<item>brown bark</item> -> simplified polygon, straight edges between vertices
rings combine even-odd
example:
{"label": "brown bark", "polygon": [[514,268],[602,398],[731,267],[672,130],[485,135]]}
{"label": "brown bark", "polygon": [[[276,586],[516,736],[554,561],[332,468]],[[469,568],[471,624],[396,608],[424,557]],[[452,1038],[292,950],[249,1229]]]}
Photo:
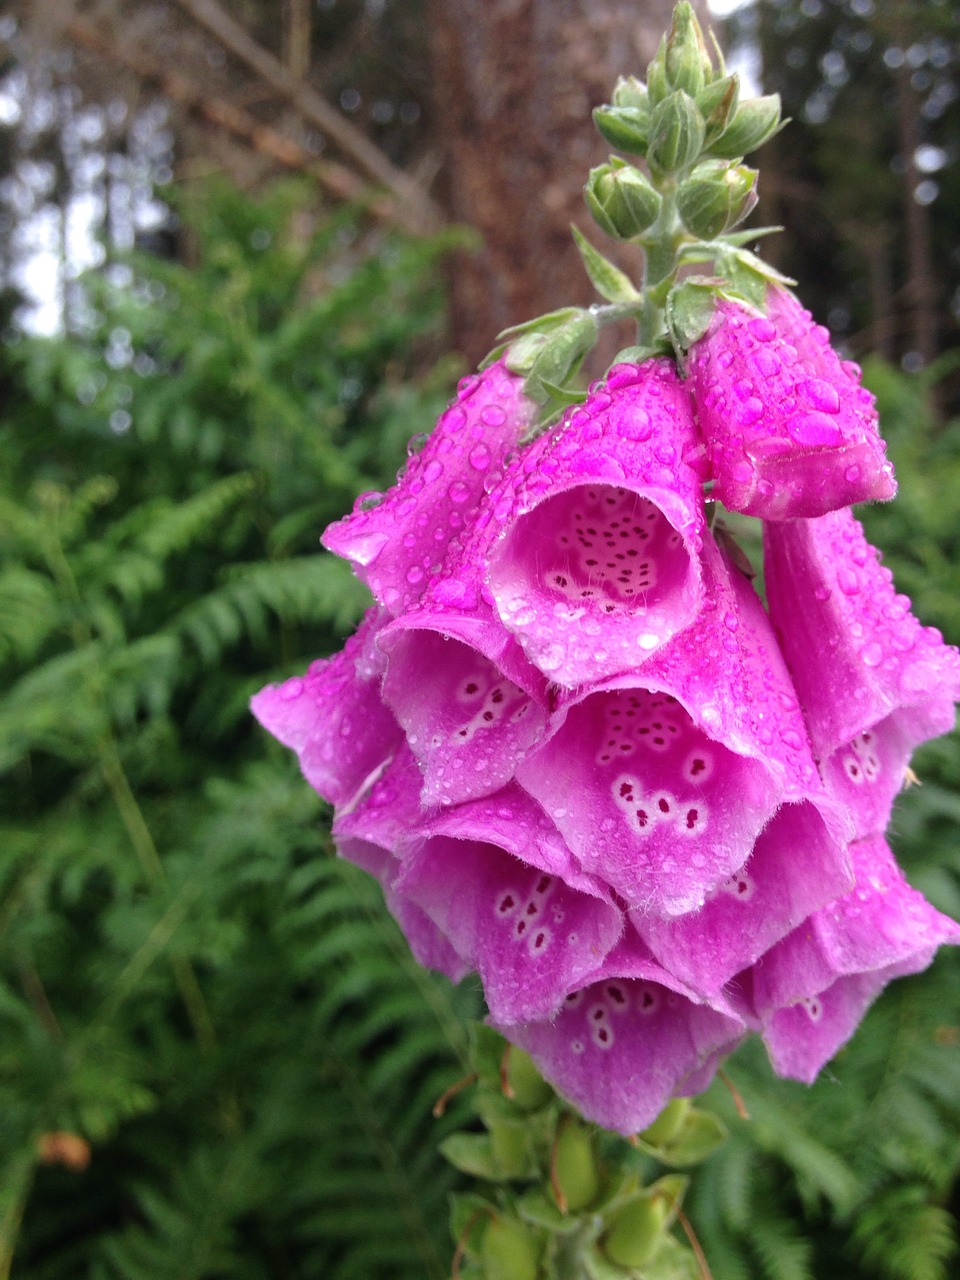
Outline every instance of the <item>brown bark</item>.
{"label": "brown bark", "polygon": [[[662,34],[669,28],[674,0],[649,0],[642,7],[630,0],[430,0],[436,128],[445,156],[441,196],[451,220],[477,228],[483,240],[483,251],[458,257],[452,279],[451,309],[455,343],[473,363],[491,347],[498,330],[560,305],[588,303],[597,300],[584,274],[568,228],[573,220],[606,252],[608,246],[585,212],[581,190],[590,168],[606,159],[609,149],[593,128],[590,110],[608,99],[618,73],[643,75]],[[637,270],[637,257],[627,258],[624,265]]]}

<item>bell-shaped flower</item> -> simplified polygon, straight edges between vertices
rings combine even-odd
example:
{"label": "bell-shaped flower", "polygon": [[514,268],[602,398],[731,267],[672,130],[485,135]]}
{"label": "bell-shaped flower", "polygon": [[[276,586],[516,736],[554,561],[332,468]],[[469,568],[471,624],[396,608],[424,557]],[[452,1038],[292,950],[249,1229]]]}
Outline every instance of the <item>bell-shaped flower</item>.
{"label": "bell-shaped flower", "polygon": [[702,450],[695,433],[689,400],[671,362],[659,360],[614,366],[604,384],[596,384],[585,404],[568,411],[559,427],[540,438],[515,460],[489,501],[496,528],[489,554],[489,583],[499,615],[532,661],[554,683],[571,688],[633,668],[693,620],[701,601],[700,543],[705,529],[702,492]]}
{"label": "bell-shaped flower", "polygon": [[420,778],[418,767],[408,747],[401,741],[395,754],[350,805],[338,812],[332,827],[338,854],[377,878],[382,886],[388,908],[403,931],[418,963],[443,973],[456,983],[469,971],[444,933],[407,895],[397,891],[396,882],[401,869],[400,856],[404,842],[423,817],[419,802]]}
{"label": "bell-shaped flower", "polygon": [[518,765],[518,779],[552,817],[585,870],[610,884],[630,908],[654,916],[672,916],[694,911],[747,861],[760,833],[781,803],[819,795],[823,788],[815,770],[797,700],[766,615],[748,580],[727,565],[709,534],[703,544],[706,597],[698,619],[634,672],[573,693],[561,703],[554,733]]}
{"label": "bell-shaped flower", "polygon": [[623,914],[606,889],[580,870],[560,835],[533,800],[514,784],[491,797],[451,808],[426,820],[409,833],[395,892],[420,908],[449,940],[466,967],[478,970],[492,1018],[511,1023],[554,1016],[568,991],[588,979],[623,933]]}
{"label": "bell-shaped flower", "polygon": [[938,630],[923,627],[910,611],[910,599],[896,593],[890,571],[881,565],[878,551],[867,542],[859,522],[845,509],[817,519],[765,525],[764,534],[766,587],[770,612],[804,712],[813,748],[828,788],[850,806],[861,838],[884,831],[912,751],[922,741],[949,731],[955,722],[954,702],[960,695],[960,652],[944,643]]}
{"label": "bell-shaped flower", "polygon": [[588,982],[570,992],[556,1018],[511,1025],[490,1019],[509,1040],[530,1053],[542,1075],[589,1119],[605,1127],[629,1136],[650,1125],[673,1096],[689,1093],[688,1082],[698,1090],[705,1088],[721,1056],[733,1049],[746,1031],[745,1024],[721,996],[705,1005],[655,961],[638,937],[627,935]]}
{"label": "bell-shaped flower", "polygon": [[714,493],[728,509],[773,520],[818,516],[856,502],[892,498],[896,490],[891,463],[887,463],[872,394],[861,385],[859,369],[833,351],[827,330],[817,325],[792,292],[772,285],[767,292],[765,315],[731,299],[720,298],[706,333],[690,347],[688,366],[689,384],[710,456],[715,484]]}
{"label": "bell-shaped flower", "polygon": [[960,943],[960,926],[938,911],[907,883],[882,835],[875,835],[850,845],[856,883],[849,892],[815,913],[753,966],[751,1000],[773,1065],[778,1074],[811,1083],[823,1066],[853,1033],[868,1006],[891,979],[926,969],[940,944]]}
{"label": "bell-shaped flower", "polygon": [[484,594],[483,533],[488,510],[479,512],[472,536],[454,551],[418,605],[386,627],[378,641],[388,660],[382,694],[403,726],[423,773],[422,803],[426,806],[453,804],[494,793],[513,779],[517,763],[544,733],[548,712],[546,677],[528,663],[519,646],[500,621]]}
{"label": "bell-shaped flower", "polygon": [[843,810],[821,799],[818,806],[809,801],[782,805],[761,832],[746,863],[715,890],[700,909],[674,918],[655,917],[642,910],[630,911],[630,921],[658,961],[680,981],[706,999],[715,995],[738,973],[749,966],[810,915],[850,889],[853,879],[850,858],[846,851]]}
{"label": "bell-shaped flower", "polygon": [[457,400],[444,412],[420,453],[414,453],[395,484],[385,495],[361,494],[351,514],[328,526],[321,539],[326,548],[351,562],[358,577],[367,584],[377,600],[396,616],[413,605],[441,566],[450,545],[469,526],[484,495],[498,479],[505,460],[533,421],[536,405],[523,395],[523,382],[499,361],[480,373],[461,380]]}
{"label": "bell-shaped flower", "polygon": [[403,739],[403,730],[380,696],[384,660],[375,643],[385,615],[372,608],[340,652],[332,657],[314,662],[303,676],[265,687],[251,699],[251,709],[261,724],[281,742],[296,752],[305,778],[326,801],[338,806],[349,803],[371,774],[390,757]]}

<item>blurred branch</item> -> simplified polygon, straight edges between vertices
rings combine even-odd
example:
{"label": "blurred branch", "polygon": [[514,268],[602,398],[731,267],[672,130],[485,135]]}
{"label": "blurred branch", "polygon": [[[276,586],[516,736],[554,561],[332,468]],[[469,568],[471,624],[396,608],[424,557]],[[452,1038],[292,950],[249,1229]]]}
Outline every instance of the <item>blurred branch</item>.
{"label": "blurred branch", "polygon": [[390,197],[372,193],[366,183],[349,169],[335,162],[318,160],[303,147],[260,121],[242,108],[222,98],[205,96],[185,77],[168,70],[131,45],[117,43],[84,19],[76,18],[67,25],[67,34],[79,44],[99,55],[134,72],[138,77],[154,83],[173,101],[244,141],[256,150],[287,168],[307,173],[337,198],[361,203],[375,216],[384,221],[398,224],[412,234],[424,234],[424,224]]}
{"label": "blurred branch", "polygon": [[380,149],[325,101],[315,90],[295,77],[276,57],[261,45],[214,0],[176,0],[181,8],[220,41],[222,45],[292,105],[307,122],[327,135],[371,177],[390,191],[406,216],[415,220],[421,232],[435,230],[443,223],[442,215],[426,193],[407,174],[393,166]]}

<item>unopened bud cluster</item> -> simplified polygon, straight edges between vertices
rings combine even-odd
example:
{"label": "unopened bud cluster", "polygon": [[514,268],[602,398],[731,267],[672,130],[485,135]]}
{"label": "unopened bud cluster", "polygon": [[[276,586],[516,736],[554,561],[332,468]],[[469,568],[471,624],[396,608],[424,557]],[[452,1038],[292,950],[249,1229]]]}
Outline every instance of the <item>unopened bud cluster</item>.
{"label": "unopened bud cluster", "polygon": [[738,225],[756,206],[756,172],[741,164],[743,157],[765,143],[780,128],[780,102],[776,94],[740,101],[738,78],[715,66],[689,3],[677,5],[672,28],[649,67],[646,83],[632,77],[619,79],[609,104],[594,111],[594,118],[601,135],[622,153],[646,159],[648,173],[616,157],[591,171],[586,188],[587,205],[603,230],[618,239],[642,241],[649,229],[713,241]]}

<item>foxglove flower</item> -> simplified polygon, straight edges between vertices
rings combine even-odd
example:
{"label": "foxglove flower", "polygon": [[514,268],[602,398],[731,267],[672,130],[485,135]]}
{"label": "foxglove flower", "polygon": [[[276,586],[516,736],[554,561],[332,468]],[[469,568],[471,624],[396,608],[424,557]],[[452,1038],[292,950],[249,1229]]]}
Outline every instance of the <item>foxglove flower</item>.
{"label": "foxglove flower", "polygon": [[530,1053],[546,1080],[598,1124],[629,1136],[648,1126],[672,1097],[705,1089],[720,1057],[737,1045],[747,1027],[721,995],[708,1004],[699,1002],[696,996],[657,964],[637,936],[627,937],[607,958],[589,982],[570,992],[556,1018],[517,1024],[493,1023],[507,1038]]}
{"label": "foxglove flower", "polygon": [[707,595],[697,619],[634,672],[594,684],[564,700],[555,731],[518,766],[518,780],[550,813],[584,869],[609,883],[632,909],[655,916],[678,915],[699,909],[707,897],[746,862],[758,836],[781,803],[821,794],[797,700],[763,609],[747,579],[728,568],[711,536],[702,543]]}
{"label": "foxglove flower", "polygon": [[487,799],[461,805],[420,822],[407,836],[395,892],[416,904],[435,923],[468,967],[479,971],[491,1017],[508,1023],[554,1016],[569,991],[583,983],[597,969],[623,932],[623,916],[606,887],[582,872],[554,826],[530,797],[514,784]]}
{"label": "foxglove flower", "polygon": [[817,912],[757,962],[752,971],[752,1000],[775,1071],[811,1084],[823,1066],[852,1034],[870,1003],[891,979],[926,969],[940,944],[960,943],[960,926],[934,909],[904,878],[881,834],[852,844],[855,888]]}
{"label": "foxglove flower", "polygon": [[851,807],[859,837],[883,832],[912,751],[921,742],[949,731],[955,723],[954,703],[960,695],[960,652],[944,643],[938,630],[923,627],[910,611],[909,598],[897,594],[889,570],[881,565],[878,551],[867,542],[859,522],[845,509],[817,519],[764,526],[766,584],[770,611],[804,711],[814,751],[829,789]]}
{"label": "foxglove flower", "polygon": [[512,780],[518,763],[544,733],[548,713],[547,680],[528,660],[491,607],[484,588],[484,532],[490,517],[489,508],[479,511],[471,535],[451,556],[418,605],[386,627],[378,641],[388,660],[382,694],[404,728],[423,772],[422,800],[425,806],[447,805],[491,794]]}
{"label": "foxglove flower", "polygon": [[499,361],[479,374],[462,379],[456,401],[445,411],[420,452],[413,454],[397,482],[385,495],[360,495],[351,514],[326,528],[321,540],[329,550],[351,562],[358,577],[367,584],[377,600],[395,615],[413,606],[442,565],[451,542],[471,524],[481,499],[499,476],[506,455],[515,448],[534,417],[535,405],[523,395],[522,382]]}
{"label": "foxglove flower", "polygon": [[843,814],[822,800],[818,806],[809,801],[782,805],[761,832],[746,863],[713,891],[701,909],[673,918],[657,917],[643,910],[630,911],[630,921],[658,961],[677,979],[705,999],[716,996],[739,971],[744,970],[814,912],[850,890],[854,876],[844,840]]}
{"label": "foxglove flower", "polygon": [[841,360],[831,346],[827,330],[817,325],[793,294],[779,287],[769,287],[765,316],[742,304],[721,297],[706,333],[689,350],[688,375],[700,427],[707,444],[715,483],[714,494],[728,509],[772,520],[819,516],[852,503],[893,498],[896,488],[891,465],[886,460],[872,395],[861,385],[859,369]]}
{"label": "foxglove flower", "polygon": [[333,834],[338,853],[379,880],[389,909],[405,934],[413,954],[420,964],[443,973],[454,982],[459,981],[470,971],[442,931],[407,895],[397,892],[396,883],[401,868],[400,847],[423,817],[419,802],[420,776],[416,763],[406,744],[401,742],[392,758],[386,761],[360,794],[334,817]]}
{"label": "foxglove flower", "polygon": [[489,501],[497,530],[489,552],[489,584],[499,615],[531,660],[553,682],[569,688],[635,668],[694,619],[702,597],[700,551],[705,528],[700,467],[702,456],[687,395],[671,363],[656,359],[642,365],[618,364],[583,404],[567,413],[560,427],[535,442],[511,467]]}
{"label": "foxglove flower", "polygon": [[380,610],[371,609],[339,654],[313,663],[303,677],[296,676],[278,685],[267,686],[253,697],[250,708],[263,726],[285,745],[296,752],[305,779],[328,803],[339,806],[350,803],[367,780],[394,752],[403,740],[403,731],[392,712],[383,703],[380,692],[384,662],[375,642],[384,620]]}

